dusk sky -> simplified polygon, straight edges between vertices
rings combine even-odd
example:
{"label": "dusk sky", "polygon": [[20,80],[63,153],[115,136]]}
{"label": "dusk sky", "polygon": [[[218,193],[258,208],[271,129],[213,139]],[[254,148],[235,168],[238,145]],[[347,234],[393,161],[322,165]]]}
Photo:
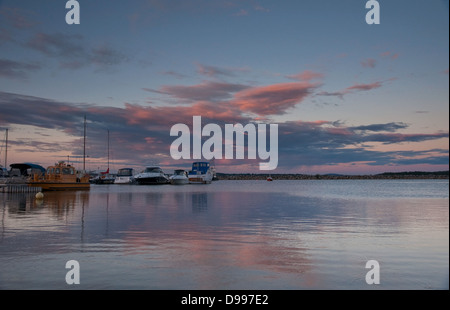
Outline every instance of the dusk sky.
{"label": "dusk sky", "polygon": [[[193,160],[173,160],[168,149],[176,137],[170,137],[170,128],[177,123],[192,125],[193,116],[202,116],[202,124],[245,124],[255,123],[278,124],[279,167],[271,173],[325,173],[370,174],[395,171],[440,171],[449,169],[449,0],[412,1],[400,0],[390,1],[380,0],[380,24],[366,24],[365,0],[301,0],[134,0],[128,1],[80,0],[80,24],[67,25],[65,1],[25,1],[0,0],[0,164],[4,166],[6,128],[9,136],[7,163],[30,162],[46,166],[69,157],[71,163],[80,168],[83,154],[83,118],[87,118],[87,169],[107,169],[107,130],[110,132],[110,165],[112,170],[131,166],[141,171],[147,164],[158,164],[168,173],[179,167],[189,169]],[[215,160],[217,171],[259,173],[259,160]]]}

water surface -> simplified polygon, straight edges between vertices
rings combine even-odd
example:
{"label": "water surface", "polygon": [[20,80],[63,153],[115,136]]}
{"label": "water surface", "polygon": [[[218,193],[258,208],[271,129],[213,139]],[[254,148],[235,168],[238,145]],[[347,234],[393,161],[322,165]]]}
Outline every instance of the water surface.
{"label": "water surface", "polygon": [[[66,284],[66,261],[77,260],[80,265],[80,284],[75,288],[88,289],[272,289],[279,290],[322,289],[448,289],[449,265],[449,180],[298,180],[294,181],[217,181],[210,185],[160,186],[93,185],[90,191],[64,192],[46,192],[43,200],[39,201],[29,194],[0,194],[0,289],[73,289],[74,285]],[[380,285],[368,285],[365,280],[367,260],[377,260],[380,265]]]}

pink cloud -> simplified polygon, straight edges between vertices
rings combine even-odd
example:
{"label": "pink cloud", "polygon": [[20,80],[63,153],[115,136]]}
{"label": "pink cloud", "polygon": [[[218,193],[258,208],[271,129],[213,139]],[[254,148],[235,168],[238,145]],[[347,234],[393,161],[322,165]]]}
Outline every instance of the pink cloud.
{"label": "pink cloud", "polygon": [[305,99],[318,85],[307,82],[300,82],[296,83],[289,83],[275,84],[267,86],[249,88],[235,94],[233,101],[233,104],[238,107],[241,111],[254,113],[260,116],[285,114],[287,109],[291,108]]}
{"label": "pink cloud", "polygon": [[307,70],[298,74],[285,76],[288,78],[300,81],[308,81],[308,82],[312,80],[319,79],[323,78],[325,76],[321,73],[315,72],[308,70]]}
{"label": "pink cloud", "polygon": [[154,107],[144,106],[126,103],[125,106],[125,110],[122,114],[128,124],[154,128],[169,127],[177,123],[184,123],[188,124],[192,122],[192,116],[199,115],[206,119],[233,123],[237,121],[248,121],[248,119],[243,117],[239,109],[226,103],[218,104],[205,101],[195,103],[191,106]]}
{"label": "pink cloud", "polygon": [[380,55],[383,57],[391,58],[393,60],[397,59],[399,56],[399,54],[398,53],[394,53],[387,51],[385,52],[384,52]]}
{"label": "pink cloud", "polygon": [[369,90],[378,88],[382,86],[382,82],[373,82],[375,83],[365,84],[356,84],[345,89],[348,91],[367,91]]}

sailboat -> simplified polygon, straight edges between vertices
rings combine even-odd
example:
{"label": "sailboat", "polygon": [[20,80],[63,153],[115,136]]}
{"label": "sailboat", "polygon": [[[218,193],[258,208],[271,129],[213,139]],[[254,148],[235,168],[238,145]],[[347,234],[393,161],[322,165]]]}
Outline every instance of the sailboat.
{"label": "sailboat", "polygon": [[112,174],[110,174],[109,159],[109,129],[107,132],[107,137],[108,137],[107,141],[108,141],[107,147],[108,151],[108,166],[106,171],[102,172],[96,177],[90,180],[91,183],[98,184],[113,184],[115,180],[115,176]]}
{"label": "sailboat", "polygon": [[0,184],[2,183],[6,183],[7,178],[8,176],[8,172],[6,167],[7,163],[7,156],[8,138],[8,129],[6,129],[5,138],[5,167],[3,167],[0,163]]}

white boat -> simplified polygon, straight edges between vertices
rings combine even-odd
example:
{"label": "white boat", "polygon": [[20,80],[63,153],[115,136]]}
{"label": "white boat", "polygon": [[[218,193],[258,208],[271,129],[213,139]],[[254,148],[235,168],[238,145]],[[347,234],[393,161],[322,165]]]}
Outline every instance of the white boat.
{"label": "white boat", "polygon": [[150,185],[167,184],[171,183],[168,177],[159,166],[147,166],[141,173],[137,174],[134,178],[136,183],[140,185]]}
{"label": "white boat", "polygon": [[214,175],[209,162],[194,162],[192,166],[192,170],[190,171],[188,175],[189,183],[192,184],[209,184],[212,182],[213,178]]}
{"label": "white boat", "polygon": [[118,170],[114,183],[115,184],[132,184],[134,181],[135,170],[132,168],[122,168]]}
{"label": "white boat", "polygon": [[115,176],[109,172],[109,168],[108,167],[107,171],[98,173],[96,177],[90,179],[89,182],[95,184],[113,184],[115,181]]}
{"label": "white boat", "polygon": [[188,184],[189,182],[189,181],[186,170],[178,169],[176,170],[175,170],[173,175],[169,177],[171,185],[181,185]]}

